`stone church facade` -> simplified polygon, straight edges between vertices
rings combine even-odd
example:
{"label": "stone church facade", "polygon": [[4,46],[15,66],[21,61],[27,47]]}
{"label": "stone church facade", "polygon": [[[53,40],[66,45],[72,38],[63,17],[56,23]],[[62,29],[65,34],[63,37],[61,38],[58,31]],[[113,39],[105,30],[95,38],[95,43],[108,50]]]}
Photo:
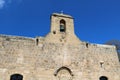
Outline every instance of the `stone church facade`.
{"label": "stone church facade", "polygon": [[74,26],[73,17],[69,15],[61,14],[57,13],[53,13],[51,16],[51,29],[49,33],[44,37],[29,38],[25,37],[14,36],[4,35],[0,35],[0,80],[120,80],[120,64],[118,54],[115,46],[95,44],[84,42],[78,39],[74,32]]}

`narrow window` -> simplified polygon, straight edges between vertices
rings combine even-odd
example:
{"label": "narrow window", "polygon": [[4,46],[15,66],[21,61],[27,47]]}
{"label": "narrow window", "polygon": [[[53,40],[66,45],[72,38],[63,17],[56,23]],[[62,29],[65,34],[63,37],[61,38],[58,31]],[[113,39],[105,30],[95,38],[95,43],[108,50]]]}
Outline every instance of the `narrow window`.
{"label": "narrow window", "polygon": [[36,45],[40,44],[39,43],[39,39],[37,37],[36,41]]}
{"label": "narrow window", "polygon": [[20,74],[14,74],[10,76],[10,80],[23,80],[23,76]]}
{"label": "narrow window", "polygon": [[65,20],[61,19],[63,20],[60,20],[60,32],[65,32],[66,30],[66,25]]}
{"label": "narrow window", "polygon": [[87,43],[86,43],[86,44],[87,49],[89,44]]}
{"label": "narrow window", "polygon": [[101,75],[100,80],[108,80],[108,78],[104,76],[102,76]]}

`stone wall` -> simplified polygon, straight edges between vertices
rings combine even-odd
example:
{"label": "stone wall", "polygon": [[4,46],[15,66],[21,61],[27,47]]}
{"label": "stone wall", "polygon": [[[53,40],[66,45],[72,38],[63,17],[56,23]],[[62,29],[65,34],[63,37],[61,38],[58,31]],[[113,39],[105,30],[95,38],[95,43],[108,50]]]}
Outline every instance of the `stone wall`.
{"label": "stone wall", "polygon": [[[57,80],[61,79],[61,80],[65,79],[77,80],[81,79],[82,80],[99,80],[100,75],[101,76],[105,76],[109,78],[109,80],[120,80],[120,65],[115,47],[113,46],[104,45],[92,44],[84,42],[81,42],[77,44],[68,44],[67,42],[63,43],[59,42],[58,43],[54,42],[48,42],[44,39],[46,38],[39,37],[35,38],[29,38],[12,36],[0,35],[0,76],[1,76],[0,80],[10,80],[10,76],[17,73],[23,75],[23,80]],[[39,42],[38,43],[38,44],[35,43]]]}

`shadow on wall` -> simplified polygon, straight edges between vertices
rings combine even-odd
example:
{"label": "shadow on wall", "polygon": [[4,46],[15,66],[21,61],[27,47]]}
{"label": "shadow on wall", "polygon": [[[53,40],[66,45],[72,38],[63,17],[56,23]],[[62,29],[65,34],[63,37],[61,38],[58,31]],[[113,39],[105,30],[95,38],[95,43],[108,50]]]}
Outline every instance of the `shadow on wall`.
{"label": "shadow on wall", "polygon": [[119,62],[120,60],[120,40],[111,40],[105,43],[105,44],[109,45],[113,45],[117,47],[116,48],[118,54]]}

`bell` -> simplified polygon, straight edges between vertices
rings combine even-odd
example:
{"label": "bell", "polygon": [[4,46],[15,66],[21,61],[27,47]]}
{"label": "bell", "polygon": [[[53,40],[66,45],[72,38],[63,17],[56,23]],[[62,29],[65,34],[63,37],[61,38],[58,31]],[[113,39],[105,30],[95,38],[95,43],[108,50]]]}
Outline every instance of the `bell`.
{"label": "bell", "polygon": [[60,29],[64,30],[63,29],[65,28],[64,25],[60,25]]}

